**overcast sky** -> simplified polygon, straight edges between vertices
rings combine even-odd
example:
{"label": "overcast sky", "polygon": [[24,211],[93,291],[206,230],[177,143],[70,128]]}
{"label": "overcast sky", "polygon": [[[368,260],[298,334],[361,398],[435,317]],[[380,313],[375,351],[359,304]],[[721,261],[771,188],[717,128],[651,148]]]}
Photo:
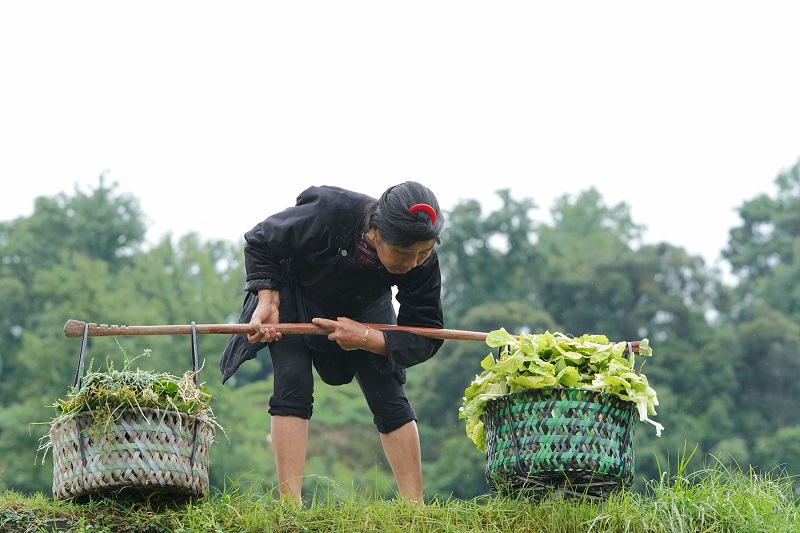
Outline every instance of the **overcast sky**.
{"label": "overcast sky", "polygon": [[203,237],[235,240],[262,218],[293,203],[298,192],[311,185],[328,184],[352,188],[376,196],[393,183],[413,179],[432,187],[446,210],[462,199],[479,198],[494,207],[495,191],[504,187],[537,202],[543,220],[554,198],[596,187],[608,205],[629,204],[635,222],[648,226],[647,242],[666,241],[715,261],[737,219],[734,209],[760,193],[774,194],[774,177],[800,160],[800,46],[797,39],[800,2],[478,2],[466,1],[202,2],[40,2],[0,2],[0,221],[31,214],[34,198],[95,186],[101,173],[138,199],[151,224],[150,239],[196,231]]}

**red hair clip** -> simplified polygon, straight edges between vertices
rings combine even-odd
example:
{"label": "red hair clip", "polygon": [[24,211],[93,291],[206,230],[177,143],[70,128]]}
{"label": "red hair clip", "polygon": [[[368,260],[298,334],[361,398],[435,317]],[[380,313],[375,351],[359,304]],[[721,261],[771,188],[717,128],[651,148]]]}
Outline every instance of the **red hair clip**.
{"label": "red hair clip", "polygon": [[421,204],[416,204],[409,208],[409,212],[412,213],[419,211],[425,212],[430,216],[432,225],[435,225],[436,221],[436,214],[434,209],[430,205],[423,203],[419,203]]}

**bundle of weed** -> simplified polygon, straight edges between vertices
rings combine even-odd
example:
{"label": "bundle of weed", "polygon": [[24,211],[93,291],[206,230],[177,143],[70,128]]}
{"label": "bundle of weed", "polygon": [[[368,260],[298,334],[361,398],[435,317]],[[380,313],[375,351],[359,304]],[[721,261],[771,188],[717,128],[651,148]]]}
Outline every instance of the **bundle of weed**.
{"label": "bundle of weed", "polygon": [[[116,370],[112,358],[107,358],[105,371],[92,370],[93,360],[77,386],[71,387],[66,397],[56,400],[53,405],[57,415],[49,424],[51,428],[62,419],[86,412],[91,413],[93,422],[87,430],[96,437],[112,428],[126,410],[135,410],[139,412],[147,408],[178,412],[201,418],[222,430],[216,421],[210,403],[212,396],[204,385],[196,383],[195,371],[188,371],[179,376],[164,372],[146,371],[131,366],[140,357],[150,357],[151,351],[146,348],[141,356],[129,360],[126,354],[122,370]],[[39,451],[45,455],[53,443],[49,432],[41,438]]]}
{"label": "bundle of weed", "polygon": [[[126,360],[122,370],[115,370],[112,360],[107,361],[108,370],[102,372],[89,369],[81,381],[81,387],[72,387],[66,398],[57,400],[54,406],[59,417],[71,415],[86,411],[108,414],[113,417],[119,410],[128,408],[137,409],[148,407],[181,412],[205,418],[214,417],[210,407],[211,395],[203,384],[195,385],[195,373],[189,370],[179,377],[168,373],[130,369],[132,361]],[[145,350],[144,356],[149,355],[149,350]]]}

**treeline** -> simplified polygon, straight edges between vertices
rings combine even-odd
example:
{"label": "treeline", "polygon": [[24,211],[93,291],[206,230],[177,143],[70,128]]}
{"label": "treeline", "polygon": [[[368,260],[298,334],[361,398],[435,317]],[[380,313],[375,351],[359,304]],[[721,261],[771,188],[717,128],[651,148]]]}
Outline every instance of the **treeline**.
{"label": "treeline", "polygon": [[[448,223],[439,252],[444,276],[445,327],[465,330],[558,331],[571,334],[600,333],[612,340],[649,339],[655,354],[642,369],[660,397],[657,419],[666,429],[657,438],[649,425],[639,424],[635,435],[636,479],[655,479],[686,450],[696,450],[694,468],[704,468],[703,459],[794,476],[800,474],[800,410],[794,409],[800,399],[800,163],[776,177],[777,193],[748,199],[738,209],[740,220],[722,253],[736,280],[733,284],[698,257],[671,243],[645,244],[626,204],[607,206],[597,189],[564,196],[553,206],[549,223],[537,222],[535,200],[497,191],[503,205],[487,213],[477,200],[463,201],[446,214]],[[94,189],[36,199],[33,215],[0,223],[0,489],[50,493],[53,463],[37,449],[55,414],[52,403],[68,394],[76,369],[81,340],[64,338],[62,327],[68,319],[132,325],[236,322],[243,298],[242,242],[203,241],[199,235],[169,236],[154,244],[146,244],[144,218],[137,200],[101,178]],[[447,341],[435,358],[409,371],[408,390],[419,416],[427,494],[470,498],[487,492],[484,458],[467,437],[457,414],[465,388],[480,370],[479,363],[490,348],[474,341]],[[268,352],[247,363],[223,387],[217,364],[227,336],[202,334],[197,343],[203,366],[200,377],[214,396],[211,408],[223,429],[211,452],[211,486],[247,485],[268,492],[275,482],[267,409],[272,383]],[[307,490],[393,492],[392,476],[358,386],[331,387],[320,384],[315,392],[315,411],[310,430]],[[152,351],[152,356],[135,361],[140,368],[179,374],[192,367],[189,336],[90,337],[86,355],[95,369]]]}

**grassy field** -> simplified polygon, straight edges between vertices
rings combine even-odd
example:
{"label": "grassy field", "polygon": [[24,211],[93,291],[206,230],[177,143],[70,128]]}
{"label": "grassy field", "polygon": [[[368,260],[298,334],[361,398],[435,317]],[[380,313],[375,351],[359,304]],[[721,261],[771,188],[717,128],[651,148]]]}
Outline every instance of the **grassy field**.
{"label": "grassy field", "polygon": [[603,501],[557,498],[550,495],[535,501],[518,495],[512,498],[489,495],[469,501],[453,499],[427,501],[425,506],[414,506],[401,501],[359,496],[356,492],[348,495],[313,494],[301,509],[276,499],[270,494],[259,494],[234,488],[211,492],[206,498],[182,502],[158,500],[136,501],[117,498],[104,498],[82,503],[54,501],[48,494],[24,495],[10,490],[0,495],[0,531],[7,533],[65,531],[93,533],[118,532],[160,533],[165,532],[371,532],[380,533],[455,532],[687,532],[800,532],[800,506],[788,480],[720,467],[685,475],[679,473],[648,484],[643,493],[618,492]]}

